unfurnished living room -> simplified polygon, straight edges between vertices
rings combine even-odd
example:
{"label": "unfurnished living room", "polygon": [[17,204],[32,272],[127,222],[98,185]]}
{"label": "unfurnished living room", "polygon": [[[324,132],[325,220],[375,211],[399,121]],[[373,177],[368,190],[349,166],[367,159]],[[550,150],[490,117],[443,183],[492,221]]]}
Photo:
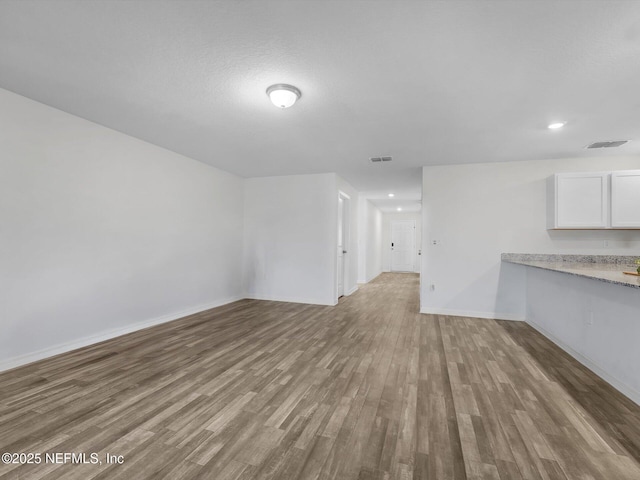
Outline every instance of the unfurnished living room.
{"label": "unfurnished living room", "polygon": [[224,0],[0,0],[0,480],[205,480],[420,480],[640,480],[640,0]]}

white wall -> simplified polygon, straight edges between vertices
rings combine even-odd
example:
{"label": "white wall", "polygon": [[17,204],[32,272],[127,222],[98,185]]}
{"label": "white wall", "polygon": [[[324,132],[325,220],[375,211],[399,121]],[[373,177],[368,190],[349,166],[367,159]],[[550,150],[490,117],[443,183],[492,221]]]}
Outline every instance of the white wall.
{"label": "white wall", "polygon": [[243,194],[242,179],[190,159],[0,89],[0,369],[18,365],[156,323],[238,299],[242,293],[241,275]]}
{"label": "white wall", "polygon": [[244,278],[246,294],[250,298],[319,304],[334,305],[336,300],[336,277],[337,201],[337,183],[335,174],[317,174],[254,178],[245,180],[244,196],[245,216],[244,259]]}
{"label": "white wall", "polygon": [[391,234],[392,222],[397,221],[414,221],[416,226],[416,234],[414,258],[414,272],[420,272],[420,257],[418,254],[422,247],[422,216],[420,212],[395,213],[391,212],[384,212],[382,215],[382,269],[385,273],[391,271]]}
{"label": "white wall", "polygon": [[640,338],[640,325],[638,312],[640,312],[640,292],[636,289],[570,275],[521,266],[516,267],[526,271],[527,311],[527,321],[576,358],[640,405],[640,350],[637,343]]}
{"label": "white wall", "polygon": [[359,205],[359,256],[358,283],[367,283],[379,275],[382,271],[382,213],[375,205],[365,198],[360,198]]}
{"label": "white wall", "polygon": [[[336,200],[339,192],[341,192],[349,197],[349,204],[348,220],[349,226],[347,252],[344,256],[346,275],[344,286],[344,291],[345,295],[349,295],[355,292],[358,288],[357,284],[358,276],[358,262],[359,258],[358,253],[359,224],[358,220],[359,212],[359,200],[357,190],[351,185],[336,174],[337,189],[336,194]],[[336,209],[338,208],[336,202]]]}
{"label": "white wall", "polygon": [[[515,265],[500,263],[500,254],[504,252],[536,253],[640,254],[640,231],[548,231],[546,215],[546,178],[554,173],[561,172],[636,169],[640,168],[640,157],[621,157],[608,157],[423,167],[423,244],[421,310],[426,313],[444,313],[506,319],[525,319],[524,271]],[[440,241],[439,245],[430,245],[433,239]],[[604,240],[609,240],[609,248],[604,248]]]}

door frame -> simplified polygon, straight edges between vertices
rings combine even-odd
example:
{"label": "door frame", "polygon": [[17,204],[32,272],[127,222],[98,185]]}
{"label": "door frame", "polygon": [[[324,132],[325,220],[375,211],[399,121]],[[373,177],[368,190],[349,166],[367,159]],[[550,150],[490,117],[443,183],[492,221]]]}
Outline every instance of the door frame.
{"label": "door frame", "polygon": [[[337,208],[340,209],[340,199],[342,199],[342,225],[336,225],[338,231],[342,226],[342,245],[343,249],[342,258],[342,269],[339,268],[340,262],[336,255],[336,302],[339,297],[349,295],[348,282],[350,279],[349,271],[351,255],[350,248],[350,242],[351,236],[350,227],[351,197],[342,191],[338,191],[338,195]],[[339,290],[340,282],[340,276],[342,280],[342,296]],[[340,213],[338,210],[337,216],[338,222],[340,219]],[[336,248],[336,253],[338,253]]]}

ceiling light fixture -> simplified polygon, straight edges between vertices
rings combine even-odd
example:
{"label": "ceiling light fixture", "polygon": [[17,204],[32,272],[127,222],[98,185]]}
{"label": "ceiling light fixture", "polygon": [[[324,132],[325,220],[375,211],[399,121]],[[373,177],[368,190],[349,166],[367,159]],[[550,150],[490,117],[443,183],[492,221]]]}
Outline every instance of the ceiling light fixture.
{"label": "ceiling light fixture", "polygon": [[388,196],[389,197],[391,198],[395,196],[394,195],[393,193],[389,193]]}
{"label": "ceiling light fixture", "polygon": [[403,208],[399,207],[397,209],[398,212],[402,211],[402,209]]}
{"label": "ceiling light fixture", "polygon": [[548,129],[552,129],[553,130],[563,128],[561,127],[565,126],[566,122],[557,122],[548,125]]}
{"label": "ceiling light fixture", "polygon": [[276,84],[267,88],[266,92],[273,104],[280,108],[287,108],[292,106],[301,96],[300,90],[293,86],[285,84]]}

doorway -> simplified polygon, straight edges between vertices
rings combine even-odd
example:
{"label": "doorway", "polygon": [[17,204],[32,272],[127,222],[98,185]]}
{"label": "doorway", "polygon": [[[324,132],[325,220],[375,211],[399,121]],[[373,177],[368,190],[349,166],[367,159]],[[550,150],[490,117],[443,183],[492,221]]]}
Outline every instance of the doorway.
{"label": "doorway", "polygon": [[338,234],[337,239],[337,298],[341,297],[345,295],[345,290],[348,283],[349,259],[349,227],[350,197],[341,191],[338,196],[338,226],[337,230]]}
{"label": "doorway", "polygon": [[403,220],[401,221],[392,221],[391,228],[391,261],[390,270],[394,272],[415,272],[415,239],[416,235],[415,228],[415,220]]}

